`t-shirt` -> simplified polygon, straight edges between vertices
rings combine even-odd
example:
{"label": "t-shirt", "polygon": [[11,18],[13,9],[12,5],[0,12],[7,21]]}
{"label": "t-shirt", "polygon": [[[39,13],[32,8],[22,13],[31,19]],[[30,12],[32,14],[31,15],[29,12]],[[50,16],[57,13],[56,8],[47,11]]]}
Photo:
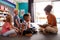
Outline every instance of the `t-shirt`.
{"label": "t-shirt", "polygon": [[57,24],[56,19],[54,15],[51,14],[47,16],[48,21],[48,25],[49,24],[53,26],[57,26]]}
{"label": "t-shirt", "polygon": [[30,22],[23,21],[25,22],[21,23],[24,25],[24,29],[23,30],[29,29],[27,28],[29,27],[30,29]]}
{"label": "t-shirt", "polygon": [[16,19],[20,25],[20,20],[19,16],[14,16],[14,26],[17,27],[18,27],[15,21]]}
{"label": "t-shirt", "polygon": [[2,34],[10,30],[10,26],[11,26],[9,22],[6,22],[2,27]]}

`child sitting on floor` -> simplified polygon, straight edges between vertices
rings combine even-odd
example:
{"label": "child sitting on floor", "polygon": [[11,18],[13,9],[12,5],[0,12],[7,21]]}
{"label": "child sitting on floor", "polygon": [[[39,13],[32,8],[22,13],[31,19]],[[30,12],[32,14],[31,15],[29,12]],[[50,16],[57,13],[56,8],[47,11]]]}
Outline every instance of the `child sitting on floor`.
{"label": "child sitting on floor", "polygon": [[24,17],[24,22],[22,24],[22,29],[23,35],[31,37],[29,36],[32,36],[33,32],[34,32],[32,28],[31,27],[30,22],[30,18],[29,14],[24,14],[23,19]]}
{"label": "child sitting on floor", "polygon": [[4,24],[2,27],[2,31],[1,32],[3,36],[16,36],[16,32],[18,32],[18,28],[15,28],[12,24],[12,19],[10,14],[7,14],[5,23]]}
{"label": "child sitting on floor", "polygon": [[30,29],[29,31],[30,25],[30,18],[28,14],[24,14],[23,19],[24,17],[24,22],[22,24],[22,29],[23,35],[28,36],[32,36],[32,33]]}

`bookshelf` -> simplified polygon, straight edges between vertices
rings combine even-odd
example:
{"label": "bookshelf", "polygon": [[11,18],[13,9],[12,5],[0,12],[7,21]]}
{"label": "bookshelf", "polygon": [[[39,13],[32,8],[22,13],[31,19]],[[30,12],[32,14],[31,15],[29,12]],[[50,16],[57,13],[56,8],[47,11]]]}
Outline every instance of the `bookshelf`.
{"label": "bookshelf", "polygon": [[6,16],[8,13],[9,12],[5,10],[1,10],[0,8],[0,32],[2,29],[2,27],[5,22],[4,21],[6,20]]}

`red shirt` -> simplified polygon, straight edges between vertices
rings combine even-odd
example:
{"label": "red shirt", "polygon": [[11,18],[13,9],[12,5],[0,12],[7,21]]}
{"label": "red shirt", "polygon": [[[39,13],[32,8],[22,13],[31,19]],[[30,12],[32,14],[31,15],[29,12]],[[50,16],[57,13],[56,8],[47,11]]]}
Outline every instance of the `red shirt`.
{"label": "red shirt", "polygon": [[4,33],[10,30],[10,24],[11,23],[7,22],[2,26],[2,33]]}

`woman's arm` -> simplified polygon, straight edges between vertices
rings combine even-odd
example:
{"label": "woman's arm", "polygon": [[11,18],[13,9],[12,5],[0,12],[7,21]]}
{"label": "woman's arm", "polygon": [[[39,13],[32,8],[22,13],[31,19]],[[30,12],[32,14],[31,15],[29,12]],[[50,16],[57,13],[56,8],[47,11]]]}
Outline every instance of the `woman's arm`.
{"label": "woman's arm", "polygon": [[44,28],[51,25],[47,24],[42,24],[44,25],[39,25],[39,26]]}

